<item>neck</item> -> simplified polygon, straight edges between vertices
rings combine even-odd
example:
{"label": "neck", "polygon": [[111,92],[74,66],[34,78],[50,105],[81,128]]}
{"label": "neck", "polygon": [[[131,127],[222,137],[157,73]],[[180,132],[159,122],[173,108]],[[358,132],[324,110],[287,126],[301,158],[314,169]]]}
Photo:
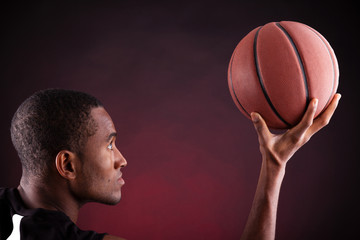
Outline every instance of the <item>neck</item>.
{"label": "neck", "polygon": [[23,201],[26,207],[32,209],[36,208],[40,208],[64,212],[74,223],[76,223],[81,205],[71,194],[67,189],[66,182],[62,180],[61,181],[57,181],[53,179],[39,179],[26,177],[22,176],[18,190]]}

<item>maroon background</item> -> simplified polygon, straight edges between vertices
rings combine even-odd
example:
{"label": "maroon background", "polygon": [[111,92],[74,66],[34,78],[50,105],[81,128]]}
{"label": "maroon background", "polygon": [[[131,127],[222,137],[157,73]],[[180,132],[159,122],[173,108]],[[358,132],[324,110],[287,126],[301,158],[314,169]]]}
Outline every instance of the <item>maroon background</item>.
{"label": "maroon background", "polygon": [[359,219],[358,199],[353,194],[359,190],[359,158],[356,153],[359,115],[357,92],[359,78],[357,74],[359,50],[357,42],[358,21],[354,6],[338,0],[316,5],[316,1],[280,1],[253,1],[245,3],[238,1],[170,1],[161,3],[132,1],[78,1],[70,3],[15,4],[0,7],[2,40],[0,61],[1,97],[2,105],[0,131],[1,150],[0,167],[0,186],[16,187],[21,175],[19,162],[10,140],[9,128],[12,115],[23,100],[37,90],[52,87],[81,90],[93,94],[103,102],[113,119],[119,133],[117,145],[128,161],[128,166],[124,171],[125,184],[121,203],[116,206],[89,204],[82,209],[78,223],[81,228],[116,234],[129,239],[239,239],[245,223],[255,190],[260,167],[260,157],[256,135],[251,122],[240,113],[232,101],[227,85],[227,66],[236,44],[252,29],[271,21],[293,20],[305,23],[316,29],[326,37],[336,52],[340,67],[340,91],[343,96],[339,108],[328,127],[317,135],[293,157],[288,167],[280,198],[278,214],[277,239],[347,239],[358,231]]}

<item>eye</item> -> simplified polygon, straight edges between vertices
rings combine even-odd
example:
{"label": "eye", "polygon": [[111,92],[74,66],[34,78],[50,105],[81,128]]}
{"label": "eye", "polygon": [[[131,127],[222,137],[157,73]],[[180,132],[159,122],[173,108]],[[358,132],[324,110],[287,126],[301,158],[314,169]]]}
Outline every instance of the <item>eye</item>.
{"label": "eye", "polygon": [[106,147],[110,150],[113,150],[113,141],[111,141],[109,145]]}

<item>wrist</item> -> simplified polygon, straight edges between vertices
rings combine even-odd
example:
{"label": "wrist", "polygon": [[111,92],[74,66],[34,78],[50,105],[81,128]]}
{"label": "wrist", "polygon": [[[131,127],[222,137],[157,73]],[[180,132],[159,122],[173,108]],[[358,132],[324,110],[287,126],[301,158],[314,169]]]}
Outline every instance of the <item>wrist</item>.
{"label": "wrist", "polygon": [[277,172],[284,172],[285,170],[287,161],[285,161],[281,160],[279,156],[269,151],[265,151],[267,152],[262,152],[262,164],[269,170]]}
{"label": "wrist", "polygon": [[277,188],[280,186],[285,175],[286,163],[286,162],[275,161],[272,157],[268,156],[265,155],[262,160],[262,163],[260,175],[260,180],[265,188],[271,191],[274,187]]}

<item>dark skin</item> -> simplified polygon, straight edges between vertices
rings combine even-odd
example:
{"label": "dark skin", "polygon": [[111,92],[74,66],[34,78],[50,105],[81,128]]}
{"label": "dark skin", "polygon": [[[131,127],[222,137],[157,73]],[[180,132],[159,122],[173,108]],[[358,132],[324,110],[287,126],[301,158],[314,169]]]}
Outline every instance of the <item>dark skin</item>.
{"label": "dark skin", "polygon": [[[98,107],[91,110],[91,115],[97,124],[98,128],[95,134],[88,138],[84,150],[80,156],[68,150],[63,150],[59,152],[54,160],[53,168],[49,169],[49,174],[43,179],[39,179],[35,177],[23,175],[18,189],[25,204],[28,208],[42,208],[50,210],[56,210],[64,212],[75,223],[77,221],[79,210],[86,202],[96,202],[113,205],[117,204],[121,198],[121,188],[124,184],[124,180],[121,177],[121,169],[127,165],[126,159],[122,155],[115,145],[116,135],[116,130],[110,116],[103,107]],[[105,239],[121,239],[107,236]]]}
{"label": "dark skin", "polygon": [[340,94],[336,94],[331,103],[323,113],[315,119],[314,118],[318,102],[317,99],[312,99],[305,114],[299,124],[285,132],[281,134],[272,134],[269,130],[263,118],[258,113],[252,113],[251,116],[255,129],[257,133],[260,147],[260,151],[262,155],[262,164],[258,183],[253,202],[247,222],[241,238],[241,240],[248,240],[252,239],[261,240],[271,240],[275,239],[275,231],[277,207],[280,189],[285,173],[286,164],[297,150],[310,140],[313,135],[328,124],[336,109],[341,96]]}
{"label": "dark skin", "polygon": [[[67,150],[63,150],[58,153],[50,170],[48,176],[41,179],[23,174],[20,185],[18,189],[25,204],[30,208],[41,208],[61,211],[68,215],[72,221],[76,223],[80,207],[90,201],[108,204],[115,204],[119,202],[121,197],[121,188],[124,183],[121,177],[121,169],[128,164],[115,145],[116,131],[110,116],[103,107],[93,108],[91,114],[98,126],[97,133],[89,138],[81,156]],[[250,114],[258,136],[262,160],[262,164],[258,183],[252,207],[244,230],[241,239],[246,240],[254,239],[269,240],[275,239],[275,228],[277,207],[280,189],[285,173],[286,164],[296,151],[306,143],[317,132],[328,124],[339,102],[340,95],[336,94],[327,109],[318,117],[314,120],[314,116],[317,106],[317,99],[312,100],[301,122],[296,126],[281,134],[271,134],[265,122],[259,114],[255,113]],[[104,240],[122,240],[118,237],[107,235]]]}

